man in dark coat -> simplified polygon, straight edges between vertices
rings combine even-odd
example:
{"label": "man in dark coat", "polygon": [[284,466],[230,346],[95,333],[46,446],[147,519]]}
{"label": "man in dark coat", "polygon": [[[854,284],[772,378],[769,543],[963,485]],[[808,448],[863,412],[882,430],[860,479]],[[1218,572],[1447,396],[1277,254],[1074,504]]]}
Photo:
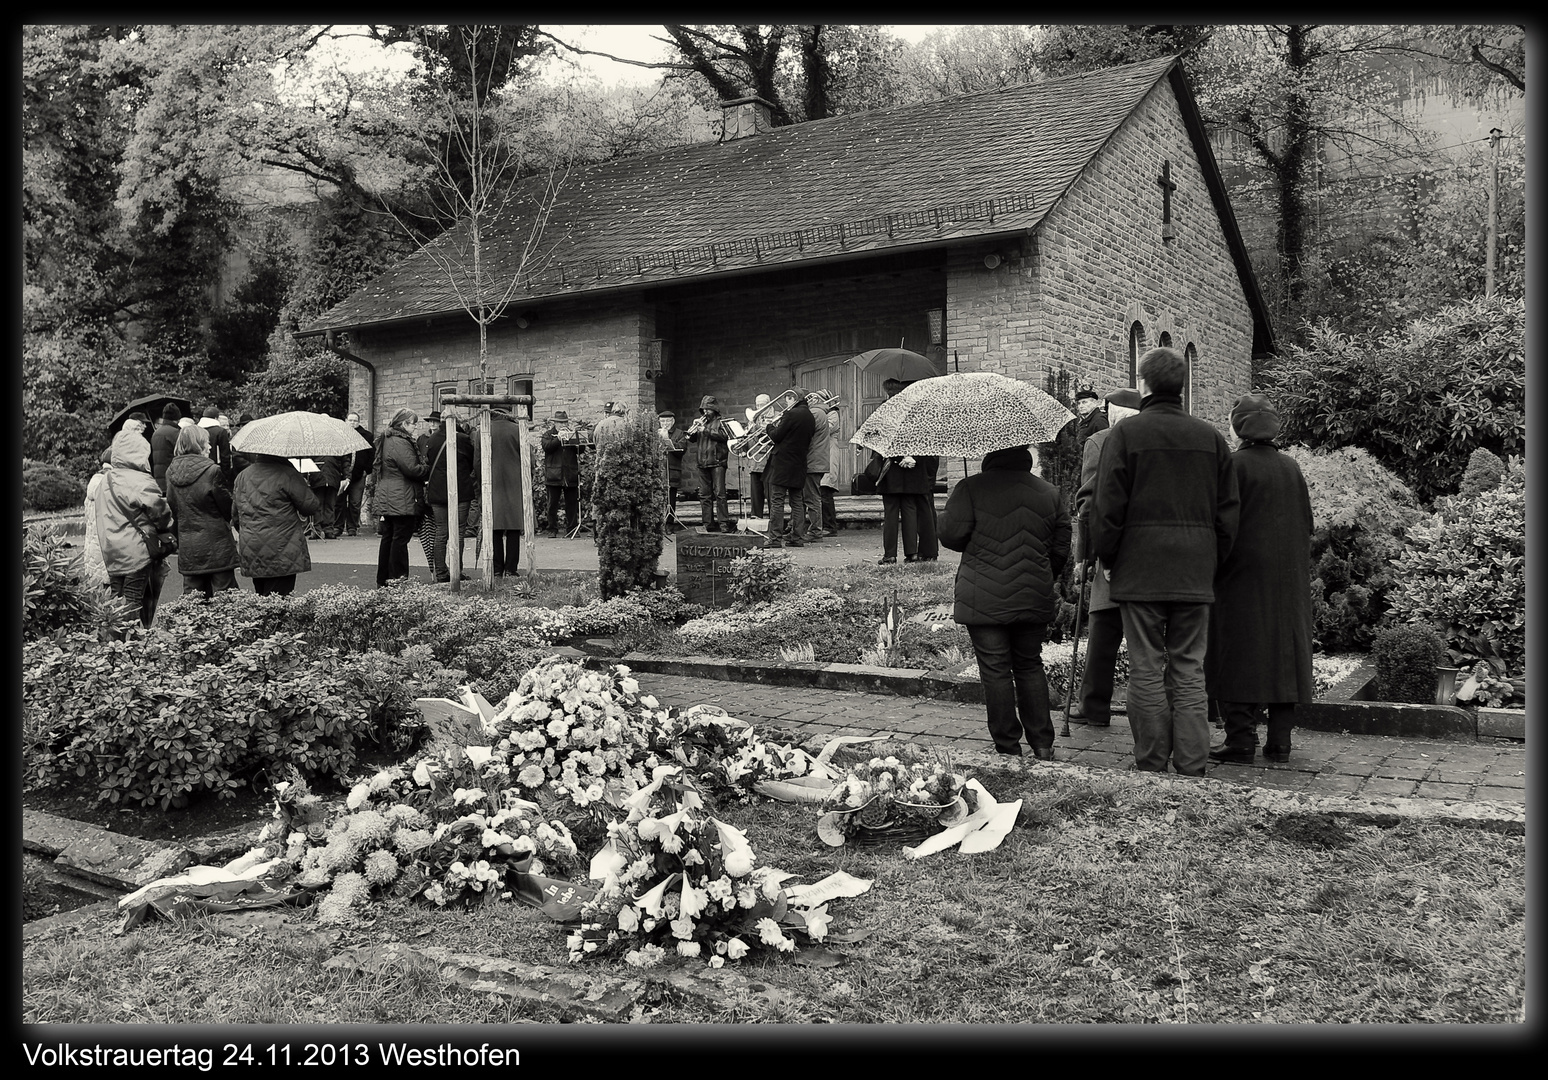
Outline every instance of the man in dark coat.
{"label": "man in dark coat", "polygon": [[1102,450],[1092,520],[1092,550],[1108,569],[1111,597],[1118,602],[1130,659],[1128,714],[1134,738],[1135,769],[1165,772],[1169,760],[1178,774],[1202,777],[1209,757],[1209,722],[1203,663],[1216,569],[1229,552],[1237,530],[1239,500],[1229,447],[1214,426],[1184,413],[1180,396],[1188,365],[1180,351],[1162,346],[1145,352],[1139,366],[1143,399],[1140,413],[1114,429]]}
{"label": "man in dark coat", "polygon": [[1075,396],[1076,411],[1079,418],[1077,428],[1077,445],[1083,446],[1090,437],[1109,426],[1109,419],[1096,392],[1089,387],[1079,389]]}
{"label": "man in dark coat", "polygon": [[1313,701],[1310,549],[1313,520],[1307,484],[1296,461],[1276,448],[1281,421],[1268,397],[1249,393],[1238,401],[1231,415],[1233,429],[1244,442],[1231,457],[1241,500],[1236,540],[1216,573],[1205,666],[1209,696],[1222,704],[1226,726],[1224,745],[1209,752],[1210,761],[1249,764],[1255,759],[1257,714],[1266,708],[1269,726],[1262,756],[1278,763],[1288,760],[1295,703]]}
{"label": "man in dark coat", "polygon": [[[451,525],[446,449],[448,424],[456,428],[455,420],[443,419],[440,429],[432,434],[428,446],[431,465],[426,481],[426,501],[434,518],[435,534],[431,565],[436,582],[451,581],[451,571],[447,556]],[[471,504],[482,478],[475,466],[476,457],[471,436],[458,427],[456,438],[457,499],[456,520],[458,561],[459,569],[467,564],[462,559],[463,543],[463,529],[467,522]]]}
{"label": "man in dark coat", "polygon": [[205,407],[199,426],[205,430],[209,443],[209,457],[221,470],[229,485],[234,476],[234,470],[230,446],[231,434],[219,421],[220,414],[217,406],[211,405]]}
{"label": "man in dark coat", "polygon": [[578,518],[579,478],[579,451],[565,410],[557,410],[540,438],[544,456],[544,471],[547,496],[547,534],[550,539],[558,538],[559,508],[563,506],[564,533],[566,537],[575,530]]}
{"label": "man in dark coat", "polygon": [[160,422],[150,437],[151,465],[152,474],[164,496],[167,489],[165,474],[175,454],[176,441],[180,431],[181,411],[176,404],[168,402],[163,408]]}
{"label": "man in dark coat", "polygon": [[[730,520],[726,490],[726,474],[730,433],[722,418],[716,398],[707,395],[702,398],[698,417],[686,433],[687,440],[696,446],[694,461],[698,469],[701,510],[701,528],[706,532],[735,532],[735,524]],[[803,477],[800,486],[804,486],[804,445],[803,449]]]}
{"label": "man in dark coat", "polygon": [[686,434],[672,410],[663,410],[658,413],[658,424],[666,443],[670,444],[672,449],[666,453],[669,476],[669,510],[674,516],[682,478],[683,462],[687,446]]}
{"label": "man in dark coat", "polygon": [[[1109,727],[1117,656],[1123,641],[1122,621],[1118,604],[1111,599],[1109,582],[1101,564],[1096,562],[1091,578],[1087,611],[1088,647],[1079,693],[1068,714],[1071,720],[1084,722],[1094,727]],[[1080,487],[1076,497],[1073,549],[1076,558],[1075,581],[1083,585],[1088,564],[1093,558],[1090,549],[1090,515],[1096,487],[1102,447],[1117,424],[1140,410],[1141,396],[1137,390],[1126,388],[1107,394],[1108,425],[1097,431],[1083,445]]]}
{"label": "man in dark coat", "polygon": [[345,418],[367,444],[366,448],[353,453],[348,475],[340,490],[343,533],[349,536],[357,536],[365,491],[365,480],[371,474],[374,454],[372,433],[359,423],[359,414],[352,412]]}
{"label": "man in dark coat", "polygon": [[1054,731],[1050,716],[1050,698],[1040,653],[1048,626],[1060,608],[1055,586],[1070,553],[1071,523],[1060,490],[1032,473],[1033,458],[1028,446],[997,450],[985,456],[979,474],[964,478],[954,489],[939,522],[940,543],[962,553],[954,590],[953,620],[967,628],[978,659],[991,736],[999,753],[1020,756],[1023,735],[1038,759],[1052,759]]}
{"label": "man in dark coat", "polygon": [[[922,554],[932,559],[937,557],[939,544],[933,506],[935,478],[939,465],[938,456],[906,456],[883,459],[873,452],[873,462],[879,462],[880,474],[876,481],[876,490],[883,500],[883,554],[878,565],[895,564],[900,530],[906,563],[919,561]],[[885,380],[882,387],[889,399],[910,384],[894,380]]]}
{"label": "man in dark coat", "polygon": [[[806,397],[807,390],[797,387],[795,403],[765,430],[774,447],[765,466],[770,486],[770,514],[765,548],[803,547],[808,529],[803,495],[807,481],[809,453],[816,424]],[[788,498],[791,505],[791,520],[789,530],[784,532],[784,504]]]}
{"label": "man in dark coat", "polygon": [[318,471],[306,475],[319,499],[319,508],[309,528],[309,538],[329,540],[337,539],[342,531],[337,512],[340,488],[349,468],[348,455],[327,457],[321,456],[311,458]]}
{"label": "man in dark coat", "polygon": [[[521,450],[523,436],[522,427],[504,412],[493,412],[491,418],[491,460],[493,548],[491,573],[496,577],[515,576],[519,568],[521,534],[524,527],[522,487],[522,470],[526,465]],[[473,467],[476,475],[482,476],[479,452],[476,446]]]}

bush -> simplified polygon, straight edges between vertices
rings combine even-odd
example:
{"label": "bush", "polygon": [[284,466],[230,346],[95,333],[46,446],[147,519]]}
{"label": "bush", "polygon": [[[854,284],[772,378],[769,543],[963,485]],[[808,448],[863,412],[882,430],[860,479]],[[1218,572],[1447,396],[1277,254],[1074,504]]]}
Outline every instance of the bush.
{"label": "bush", "polygon": [[1379,692],[1382,700],[1396,703],[1429,704],[1434,702],[1436,691],[1436,667],[1445,663],[1446,655],[1444,643],[1438,634],[1428,626],[1413,624],[1383,630],[1376,637],[1372,655],[1376,667]]}
{"label": "bush", "polygon": [[1477,448],[1470,456],[1459,487],[1458,495],[1467,498],[1496,489],[1505,474],[1505,465],[1498,456],[1483,448]]}
{"label": "bush", "polygon": [[1262,389],[1274,399],[1285,424],[1285,437],[1318,448],[1363,447],[1400,476],[1425,503],[1456,490],[1472,451],[1481,446],[1501,455],[1521,453],[1525,445],[1525,302],[1518,298],[1499,297],[1453,304],[1428,319],[1415,320],[1406,330],[1382,335],[1345,336],[1324,323],[1312,328],[1309,347],[1289,346],[1284,357],[1265,372]]}
{"label": "bush", "polygon": [[1469,664],[1497,655],[1514,671],[1523,671],[1525,648],[1525,549],[1526,515],[1525,469],[1513,458],[1497,488],[1468,497],[1459,495],[1438,500],[1436,512],[1409,528],[1407,545],[1394,561],[1397,583],[1389,596],[1394,617],[1431,624],[1441,632],[1457,664]]}
{"label": "bush", "polygon": [[787,554],[761,549],[753,549],[743,556],[733,559],[730,564],[731,592],[741,604],[768,603],[785,590],[792,566],[791,558]]}
{"label": "bush", "polygon": [[59,466],[25,459],[22,465],[22,502],[24,510],[55,511],[82,507],[85,494],[85,486],[67,471]]}
{"label": "bush", "polygon": [[652,416],[648,422],[632,421],[623,426],[604,450],[598,453],[590,505],[594,510],[599,559],[599,586],[604,600],[652,583],[663,545],[668,488],[667,467],[659,433]]}
{"label": "bush", "polygon": [[1354,446],[1316,454],[1298,446],[1286,451],[1298,463],[1307,482],[1313,514],[1311,553],[1313,636],[1318,649],[1328,652],[1368,650],[1387,611],[1389,591],[1395,578],[1391,562],[1402,550],[1404,531],[1421,516],[1407,487],[1367,452]]}
{"label": "bush", "polygon": [[81,579],[82,564],[79,550],[71,547],[51,528],[24,525],[22,560],[23,597],[23,640],[33,640],[63,631],[82,630],[104,639],[130,622],[138,622],[137,613],[131,616],[106,587],[94,585]]}

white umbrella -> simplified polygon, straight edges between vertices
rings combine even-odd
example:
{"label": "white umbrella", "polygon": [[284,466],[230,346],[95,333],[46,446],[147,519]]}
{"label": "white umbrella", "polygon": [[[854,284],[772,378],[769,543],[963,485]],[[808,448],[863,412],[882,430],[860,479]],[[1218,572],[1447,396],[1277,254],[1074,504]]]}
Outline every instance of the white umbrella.
{"label": "white umbrella", "polygon": [[882,404],[862,423],[850,441],[889,457],[912,455],[977,458],[997,449],[1051,442],[1074,415],[1049,394],[1027,382],[988,372],[951,373],[913,383]]}
{"label": "white umbrella", "polygon": [[339,456],[370,448],[369,444],[348,422],[325,415],[303,411],[292,411],[258,419],[243,426],[232,439],[232,451],[290,458]]}

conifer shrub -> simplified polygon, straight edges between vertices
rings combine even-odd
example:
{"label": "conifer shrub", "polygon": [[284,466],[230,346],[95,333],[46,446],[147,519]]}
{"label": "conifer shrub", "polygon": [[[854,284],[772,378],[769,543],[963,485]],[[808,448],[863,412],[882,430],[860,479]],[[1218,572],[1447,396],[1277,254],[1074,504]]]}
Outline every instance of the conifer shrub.
{"label": "conifer shrub", "polygon": [[630,420],[606,446],[597,451],[591,498],[599,561],[599,586],[603,600],[651,585],[663,545],[668,487],[667,466],[658,430],[653,421]]}
{"label": "conifer shrub", "polygon": [[1397,703],[1429,704],[1434,702],[1436,690],[1436,666],[1446,664],[1445,643],[1432,627],[1421,624],[1409,624],[1382,630],[1376,636],[1371,654],[1377,670],[1378,690],[1381,700]]}
{"label": "conifer shrub", "polygon": [[1466,499],[1496,489],[1505,475],[1505,464],[1499,457],[1481,446],[1470,455],[1459,486],[1458,494]]}
{"label": "conifer shrub", "polygon": [[57,465],[36,461],[24,460],[22,467],[22,502],[24,510],[55,511],[81,507],[85,497],[85,487],[76,477]]}

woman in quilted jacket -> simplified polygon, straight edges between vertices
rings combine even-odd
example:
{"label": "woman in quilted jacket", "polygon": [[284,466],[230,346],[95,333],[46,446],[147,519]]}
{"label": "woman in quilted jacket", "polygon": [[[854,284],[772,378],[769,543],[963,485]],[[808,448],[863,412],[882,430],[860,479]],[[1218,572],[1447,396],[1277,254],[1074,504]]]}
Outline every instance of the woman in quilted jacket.
{"label": "woman in quilted jacket", "polygon": [[178,540],[178,569],[184,581],[184,594],[198,593],[210,598],[216,590],[238,589],[235,573],[238,562],[237,547],[229,525],[233,509],[233,494],[223,469],[209,457],[209,429],[195,425],[182,429],[177,439],[173,459],[166,472],[168,502],[173,513]]}
{"label": "woman in quilted jacket", "polygon": [[419,423],[417,415],[409,409],[399,409],[376,439],[370,497],[373,515],[383,520],[379,549],[376,582],[380,588],[389,581],[410,576],[408,545],[422,517],[421,485],[429,470],[429,463],[411,429]]}
{"label": "woman in quilted jacket", "polygon": [[306,533],[307,519],[320,509],[320,500],[288,458],[250,453],[248,465],[235,477],[232,523],[239,531],[238,553],[241,572],[253,579],[254,589],[260,595],[290,595],[294,589],[297,574],[311,569]]}
{"label": "woman in quilted jacket", "polygon": [[164,558],[157,557],[152,548],[156,534],[171,532],[173,521],[171,511],[157,481],[152,477],[150,444],[136,432],[120,431],[114,438],[110,452],[110,468],[99,487],[95,502],[96,533],[112,594],[123,601],[147,628],[151,625],[167,570]]}
{"label": "woman in quilted jacket", "polygon": [[1049,692],[1040,654],[1047,628],[1060,610],[1055,585],[1070,554],[1071,522],[1059,490],[1031,472],[1035,461],[1029,446],[1019,446],[992,452],[984,457],[980,472],[957,483],[939,520],[939,543],[962,554],[955,585],[954,621],[966,627],[977,656],[991,736],[999,753],[1020,756],[1023,734],[1038,760],[1052,760],[1054,735]]}

